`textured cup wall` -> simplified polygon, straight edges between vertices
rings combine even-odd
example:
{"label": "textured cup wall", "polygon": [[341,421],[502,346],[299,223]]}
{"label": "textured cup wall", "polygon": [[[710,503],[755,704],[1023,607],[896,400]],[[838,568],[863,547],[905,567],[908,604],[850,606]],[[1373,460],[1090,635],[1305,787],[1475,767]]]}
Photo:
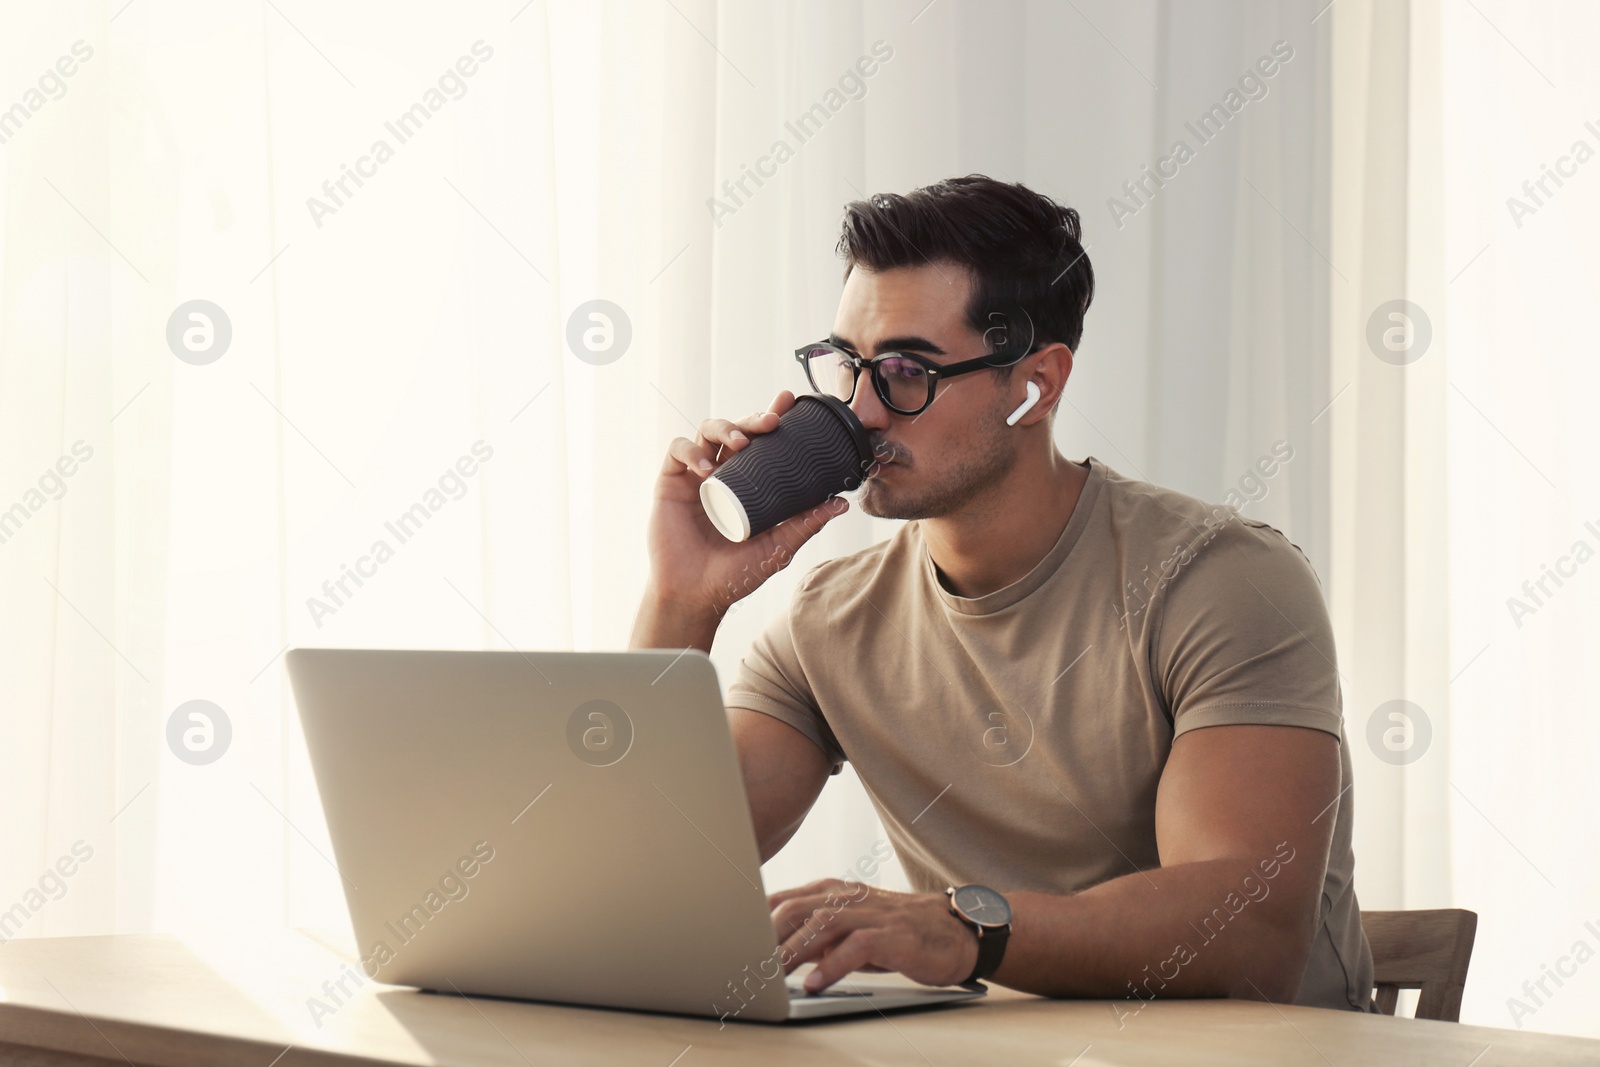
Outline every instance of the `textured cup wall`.
{"label": "textured cup wall", "polygon": [[808,393],[798,398],[794,406],[780,418],[778,429],[752,438],[748,445],[716,470],[716,477],[730,488],[745,506],[753,536],[836,495],[859,487],[873,457],[865,431],[846,404]]}

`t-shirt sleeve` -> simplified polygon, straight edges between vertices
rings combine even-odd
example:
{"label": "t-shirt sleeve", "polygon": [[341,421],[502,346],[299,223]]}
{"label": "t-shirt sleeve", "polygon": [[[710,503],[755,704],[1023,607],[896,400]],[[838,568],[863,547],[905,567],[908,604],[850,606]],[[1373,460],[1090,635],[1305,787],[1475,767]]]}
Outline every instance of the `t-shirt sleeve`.
{"label": "t-shirt sleeve", "polygon": [[805,632],[804,625],[797,627],[795,616],[807,598],[803,595],[815,575],[815,570],[800,583],[787,609],[780,613],[755,640],[741,661],[736,675],[727,692],[727,706],[751,710],[777,718],[799,731],[818,747],[831,764],[830,774],[839,774],[846,758],[818,705],[801,664],[795,641],[796,631]]}
{"label": "t-shirt sleeve", "polygon": [[1310,727],[1341,735],[1342,701],[1331,623],[1315,572],[1301,550],[1273,526],[1235,515],[1215,538],[1197,547],[1168,586],[1155,643],[1153,670],[1173,721],[1174,738],[1191,729],[1220,725],[1259,724]]}

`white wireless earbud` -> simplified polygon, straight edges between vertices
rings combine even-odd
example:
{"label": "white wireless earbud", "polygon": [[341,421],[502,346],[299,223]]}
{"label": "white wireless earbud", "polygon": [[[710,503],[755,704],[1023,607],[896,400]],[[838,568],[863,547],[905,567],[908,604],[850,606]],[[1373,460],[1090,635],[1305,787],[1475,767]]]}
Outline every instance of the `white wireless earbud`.
{"label": "white wireless earbud", "polygon": [[1027,399],[1010,414],[1005,421],[1008,426],[1014,426],[1022,416],[1034,406],[1040,398],[1040,391],[1039,386],[1031,380],[1026,383]]}

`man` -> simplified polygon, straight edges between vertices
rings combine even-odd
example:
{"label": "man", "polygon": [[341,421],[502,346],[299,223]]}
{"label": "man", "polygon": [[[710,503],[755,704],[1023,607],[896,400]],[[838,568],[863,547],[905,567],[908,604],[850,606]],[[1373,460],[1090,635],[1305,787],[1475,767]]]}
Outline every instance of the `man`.
{"label": "man", "polygon": [[[859,506],[870,515],[909,520],[886,542],[816,567],[801,581],[789,609],[754,643],[726,697],[763,862],[789,841],[830,775],[852,760],[916,892],[900,893],[829,879],[770,896],[786,969],[815,960],[806,988],[822,989],[854,970],[893,970],[930,985],[983,978],[1038,995],[1095,997],[1222,996],[1370,1011],[1373,970],[1353,888],[1351,773],[1331,629],[1317,578],[1305,556],[1274,527],[1116,472],[1094,457],[1074,464],[1056,452],[1051,432],[1094,287],[1076,212],[1023,187],[974,175],[848,206],[839,245],[846,280],[829,342],[800,350],[812,387],[847,400],[871,435],[879,460],[860,490]],[[650,529],[651,577],[632,636],[634,647],[710,647],[721,612],[776,569],[847,503],[838,497],[742,544],[725,541],[702,513],[697,487],[719,461],[773,427],[795,399],[785,390],[768,411],[736,421],[706,419],[694,440],[674,439],[659,475]],[[988,356],[996,368],[942,377],[926,371]]]}

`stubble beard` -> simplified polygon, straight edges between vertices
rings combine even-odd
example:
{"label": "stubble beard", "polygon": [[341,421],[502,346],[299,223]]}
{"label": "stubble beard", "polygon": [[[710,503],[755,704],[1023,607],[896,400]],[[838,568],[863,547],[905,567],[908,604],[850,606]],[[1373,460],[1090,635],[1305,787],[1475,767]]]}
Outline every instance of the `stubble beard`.
{"label": "stubble beard", "polygon": [[972,447],[961,451],[955,460],[941,472],[932,472],[925,466],[912,465],[897,468],[888,478],[902,482],[921,479],[922,485],[891,485],[881,477],[868,478],[864,485],[857,505],[869,516],[892,519],[927,519],[944,517],[969,508],[976,499],[989,492],[1010,472],[1016,461],[1016,446],[1008,435],[1013,428],[1006,425],[997,407],[979,416],[980,428]]}

